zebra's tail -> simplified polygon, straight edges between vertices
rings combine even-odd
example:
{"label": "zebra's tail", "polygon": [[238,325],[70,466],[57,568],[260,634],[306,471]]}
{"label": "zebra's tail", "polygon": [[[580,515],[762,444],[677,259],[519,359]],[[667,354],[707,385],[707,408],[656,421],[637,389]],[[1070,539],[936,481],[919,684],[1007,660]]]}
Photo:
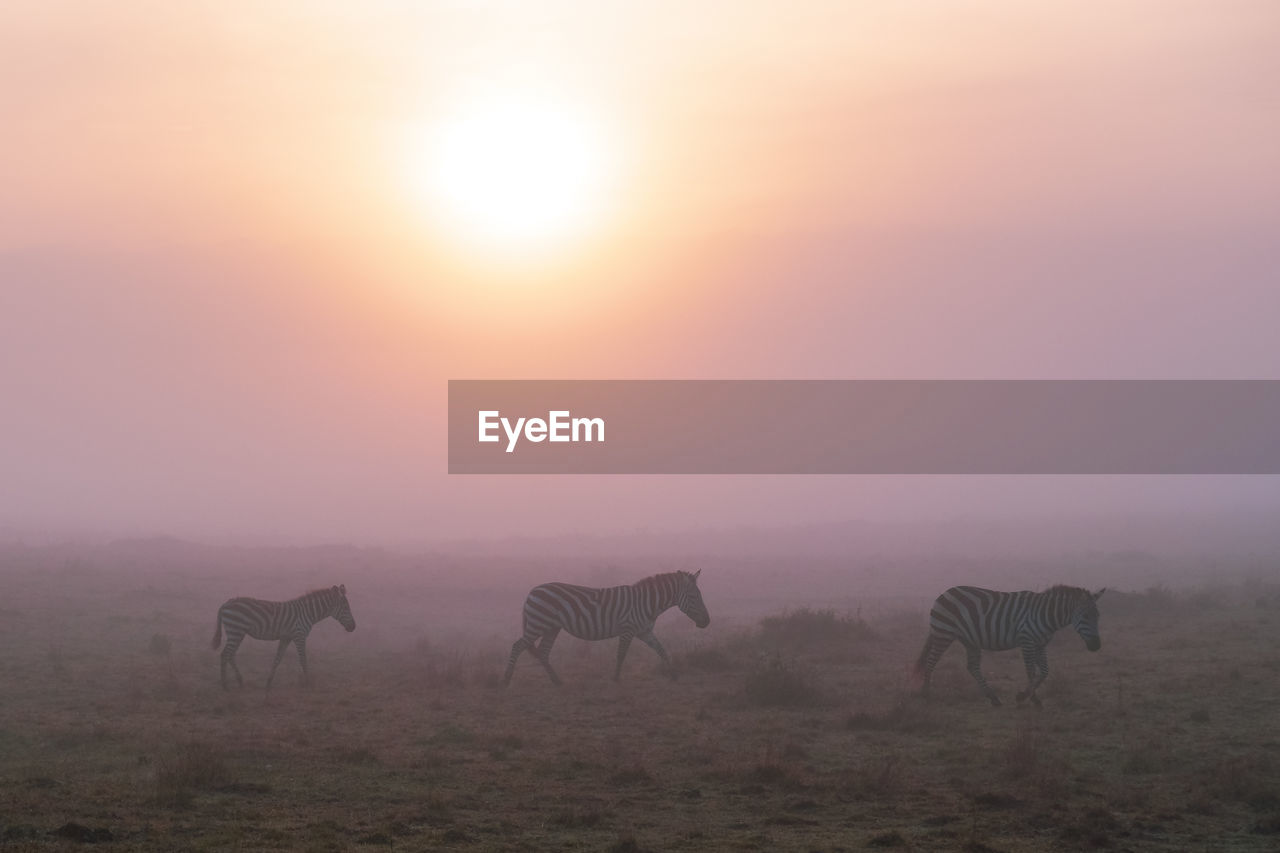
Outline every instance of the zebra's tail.
{"label": "zebra's tail", "polygon": [[222,631],[221,612],[220,609],[216,617],[216,631],[212,641],[212,649],[216,650],[220,647],[222,640]]}

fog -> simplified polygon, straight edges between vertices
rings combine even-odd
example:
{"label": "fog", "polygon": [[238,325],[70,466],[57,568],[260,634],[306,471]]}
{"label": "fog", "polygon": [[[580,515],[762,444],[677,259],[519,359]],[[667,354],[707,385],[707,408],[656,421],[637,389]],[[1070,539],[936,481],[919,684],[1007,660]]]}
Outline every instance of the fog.
{"label": "fog", "polygon": [[[361,626],[357,646],[404,649],[425,638],[448,647],[497,647],[518,637],[521,603],[531,586],[553,580],[596,586],[627,584],[661,571],[702,570],[700,585],[722,637],[792,608],[823,607],[850,614],[923,613],[937,593],[957,582],[1003,589],[1041,589],[1059,583],[1134,592],[1161,589],[1184,592],[1235,584],[1272,584],[1280,580],[1280,536],[1269,514],[1203,515],[1082,516],[1073,519],[966,522],[854,522],[782,527],[745,526],[612,535],[443,540],[431,549],[360,547],[347,544],[283,545],[210,544],[176,538],[12,540],[0,546],[0,563],[9,582],[9,599],[56,615],[60,608],[47,597],[62,594],[76,600],[93,593],[154,597],[160,610],[184,607],[183,631],[198,634],[224,599],[240,595],[282,600],[314,588],[344,583]],[[663,630],[692,638],[693,627],[668,615]]]}
{"label": "fog", "polygon": [[[1068,5],[1029,12],[1020,3],[938,4],[907,12],[892,4],[809,4],[790,15],[707,4],[672,28],[666,15],[566,3],[552,13],[459,4],[382,4],[373,16],[279,4],[256,25],[216,8],[162,14],[140,6],[69,16],[54,3],[8,3],[0,31],[0,98],[10,122],[0,166],[0,356],[0,531],[11,540],[174,536],[216,543],[336,543],[429,549],[448,539],[656,533],[855,522],[1048,520],[1074,517],[1274,513],[1280,505],[1274,478],[768,478],[450,477],[445,474],[445,383],[456,378],[1012,378],[1277,378],[1279,118],[1266,82],[1275,78],[1277,10],[1266,2],[1193,7],[1131,2],[1099,15]],[[462,80],[536,70],[615,128],[620,162],[611,215],[556,261],[494,272],[424,218],[412,194],[406,142],[439,118]]]}

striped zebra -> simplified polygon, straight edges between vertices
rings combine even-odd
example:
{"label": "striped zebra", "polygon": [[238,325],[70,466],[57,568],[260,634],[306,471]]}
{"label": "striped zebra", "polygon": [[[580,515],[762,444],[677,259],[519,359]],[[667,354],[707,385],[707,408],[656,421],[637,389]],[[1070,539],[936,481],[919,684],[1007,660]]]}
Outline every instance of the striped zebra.
{"label": "striped zebra", "polygon": [[931,675],[938,661],[953,641],[959,640],[966,649],[968,657],[967,669],[994,706],[1001,704],[996,692],[986,682],[980,668],[981,651],[1021,648],[1028,678],[1027,689],[1016,696],[1019,705],[1029,698],[1037,708],[1041,703],[1035,692],[1048,675],[1046,645],[1056,631],[1069,625],[1079,633],[1090,652],[1101,648],[1098,624],[1099,615],[1096,603],[1106,588],[1094,593],[1082,588],[1059,585],[1043,592],[1001,592],[966,586],[950,588],[937,598],[930,613],[930,632],[915,667],[916,674],[923,677],[923,693],[928,695]]}
{"label": "striped zebra", "polygon": [[243,679],[234,659],[235,653],[246,634],[257,639],[279,641],[278,649],[266,685],[269,690],[276,670],[291,642],[296,646],[303,673],[304,684],[309,680],[305,647],[306,639],[313,625],[332,615],[348,632],[354,631],[356,626],[343,585],[314,590],[297,598],[280,602],[241,597],[228,600],[218,610],[215,633],[211,647],[216,650],[221,643],[224,625],[226,629],[226,642],[221,655],[221,681],[223,688],[227,687],[226,671],[229,664],[242,688]]}
{"label": "striped zebra", "polygon": [[633,638],[638,638],[655,650],[674,679],[669,656],[652,631],[657,617],[675,605],[700,628],[708,626],[710,618],[697,584],[700,573],[679,571],[651,576],[629,585],[606,588],[594,588],[561,583],[548,583],[533,588],[527,596],[523,609],[523,636],[513,644],[503,684],[509,686],[518,657],[527,649],[536,657],[556,685],[562,683],[549,661],[550,651],[561,629],[580,639],[597,640],[619,637],[614,681],[619,679],[623,662]]}

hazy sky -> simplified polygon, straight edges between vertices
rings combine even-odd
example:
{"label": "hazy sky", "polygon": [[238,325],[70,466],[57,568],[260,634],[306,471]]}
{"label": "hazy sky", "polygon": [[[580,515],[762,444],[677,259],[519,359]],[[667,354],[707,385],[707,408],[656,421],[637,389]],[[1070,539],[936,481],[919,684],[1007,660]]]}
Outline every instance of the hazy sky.
{"label": "hazy sky", "polygon": [[[0,10],[0,530],[51,527],[193,535],[365,540],[732,524],[757,521],[1277,506],[1280,490],[1271,478],[450,478],[445,474],[444,405],[448,378],[1280,378],[1280,239],[1280,6],[1272,2],[867,2],[747,3],[443,2],[67,3],[14,0]],[[458,240],[420,188],[435,133],[478,92],[510,92],[566,102],[600,129],[613,171],[588,228],[553,251],[526,262]]]}

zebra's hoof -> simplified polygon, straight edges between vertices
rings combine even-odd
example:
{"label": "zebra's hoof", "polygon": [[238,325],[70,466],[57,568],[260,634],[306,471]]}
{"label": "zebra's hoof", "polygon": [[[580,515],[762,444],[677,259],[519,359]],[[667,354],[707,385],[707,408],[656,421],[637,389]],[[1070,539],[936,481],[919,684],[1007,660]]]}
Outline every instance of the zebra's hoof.
{"label": "zebra's hoof", "polygon": [[1020,705],[1025,702],[1029,694],[1026,692],[1019,692],[1016,696],[1016,702]]}
{"label": "zebra's hoof", "polygon": [[1001,700],[996,696],[993,695],[989,697],[991,703],[993,707],[1000,707],[1002,704]]}
{"label": "zebra's hoof", "polygon": [[1038,697],[1033,694],[1030,698],[1032,703],[1035,708],[1040,709],[1042,708],[1042,702]]}

